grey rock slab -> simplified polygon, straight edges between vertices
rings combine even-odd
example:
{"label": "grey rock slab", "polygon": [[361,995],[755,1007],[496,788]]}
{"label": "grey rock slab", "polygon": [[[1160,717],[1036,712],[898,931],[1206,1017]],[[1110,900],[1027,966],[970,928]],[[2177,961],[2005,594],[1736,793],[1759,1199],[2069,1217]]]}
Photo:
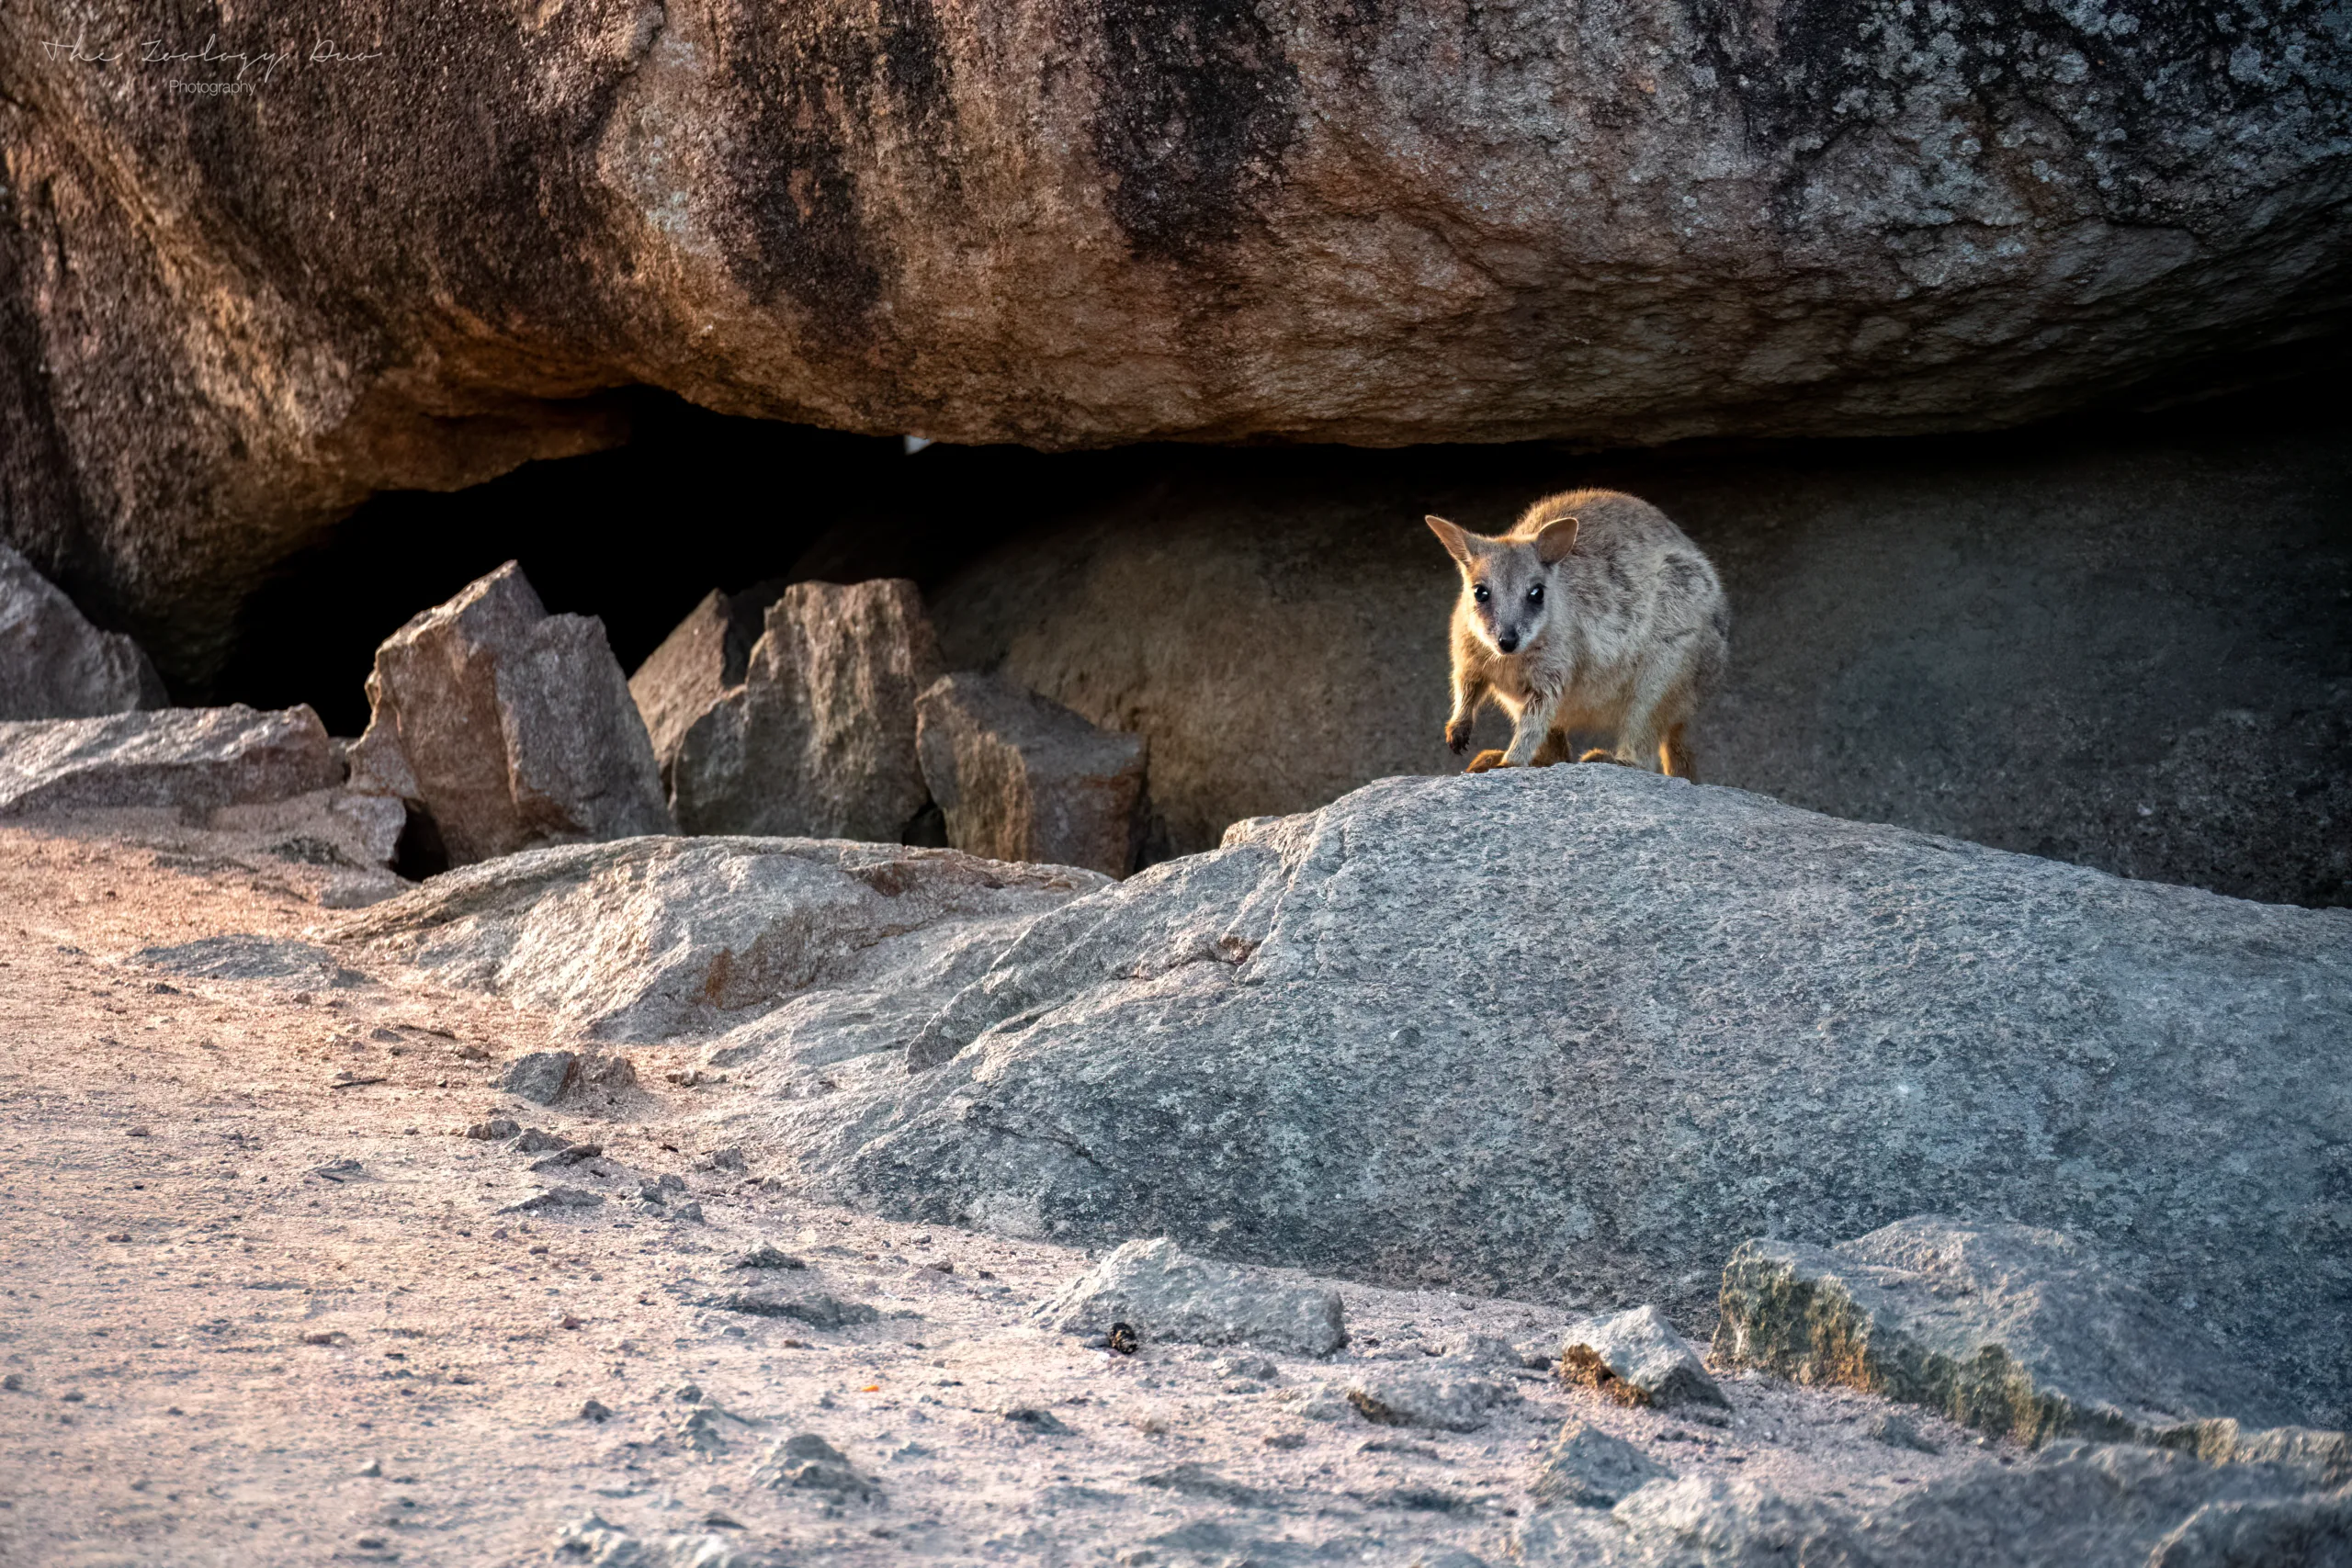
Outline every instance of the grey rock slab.
{"label": "grey rock slab", "polygon": [[1728,1402],[1707,1371],[1697,1350],[1682,1338],[1655,1306],[1645,1305],[1573,1325],[1562,1342],[1559,1359],[1562,1379],[1593,1388],[1615,1402],[1631,1405],[1668,1407],[1693,1403],[1728,1408]]}
{"label": "grey rock slab", "polygon": [[130,712],[96,717],[0,724],[0,818],[153,807],[197,812],[282,800],[340,784],[344,775],[321,721],[307,705],[268,713],[233,705],[228,707]]}
{"label": "grey rock slab", "polygon": [[1102,729],[1073,711],[997,674],[961,672],[944,676],[922,694],[917,705],[919,751],[924,780],[944,817],[948,843],[960,850],[994,859],[1080,865],[1118,877],[1134,864],[1138,831],[1137,812],[1145,780],[1146,745],[1139,736]]}
{"label": "grey rock slab", "polygon": [[900,578],[848,584],[796,582],[770,607],[741,680],[680,737],[670,772],[673,804],[682,829],[695,834],[802,835],[898,843],[929,799],[916,748],[916,699],[942,672],[936,639],[914,583]]}
{"label": "grey rock slab", "polygon": [[749,1315],[790,1319],[821,1329],[834,1329],[879,1321],[880,1312],[867,1303],[842,1301],[826,1292],[790,1294],[759,1291],[736,1291],[712,1295],[699,1303],[705,1306]]}
{"label": "grey rock slab", "polygon": [[2352,1384],[2341,1341],[2341,1179],[2352,1151],[2352,1087],[2339,1058],[2352,1019],[2352,912],[2259,905],[1803,811],[1755,795],[1600,765],[1375,783],[1310,816],[1238,824],[1221,852],[1161,864],[1043,915],[915,1033],[904,1082],[876,1078],[814,1102],[770,1102],[768,1141],[808,1190],[905,1218],[1079,1241],[1132,1236],[1140,1215],[1182,1246],[1326,1274],[1552,1299],[1604,1294],[1704,1322],[1730,1253],[1758,1234],[1825,1245],[1928,1209],[2069,1228],[2131,1247],[2145,1290],[2224,1323],[2261,1324],[2243,1349],[2314,1426],[2338,1425]]}
{"label": "grey rock slab", "polygon": [[1724,1273],[1714,1353],[1724,1364],[1756,1367],[1802,1382],[1842,1383],[1933,1409],[1956,1422],[2032,1445],[2060,1435],[2198,1448],[2199,1420],[2226,1417],[2261,1427],[2291,1423],[2293,1402],[2242,1356],[2262,1336],[2253,1324],[2213,1323],[2164,1303],[2125,1277],[2126,1260],[2061,1232],[2015,1224],[1968,1225],[1937,1216],[1912,1216],[1831,1247],[1754,1240],[1735,1252]]}
{"label": "grey rock slab", "polygon": [[1515,1391],[1468,1368],[1434,1365],[1420,1367],[1386,1364],[1369,1367],[1345,1382],[1344,1394],[1364,1418],[1380,1425],[1420,1427],[1457,1432],[1476,1431],[1489,1424],[1497,1405],[1516,1395]]}
{"label": "grey rock slab", "polygon": [[601,840],[674,831],[646,729],[598,619],[548,614],[514,562],[508,562],[447,602],[411,619],[379,649],[368,685],[372,713],[368,731],[349,751],[354,787],[400,798],[431,818],[453,865],[463,865],[546,844]]}
{"label": "grey rock slab", "polygon": [[1247,1345],[1282,1353],[1326,1356],[1346,1342],[1344,1314],[1339,1293],[1328,1288],[1293,1284],[1266,1269],[1238,1266],[1189,1255],[1165,1237],[1124,1243],[1038,1310],[1037,1318],[1045,1326],[1066,1333],[1104,1334],[1114,1322],[1131,1325],[1146,1345],[1163,1339],[1208,1345]]}
{"label": "grey rock slab", "polygon": [[0,722],[86,717],[167,706],[169,698],[153,667],[133,638],[93,627],[72,602],[5,540],[0,540]]}
{"label": "grey rock slab", "polygon": [[1541,1506],[1564,1505],[1605,1509],[1651,1482],[1674,1479],[1672,1471],[1652,1460],[1633,1443],[1573,1417],[1565,1424],[1544,1455],[1530,1485],[1531,1496]]}
{"label": "grey rock slab", "polygon": [[369,984],[368,976],[342,964],[335,953],[319,945],[286,939],[236,933],[199,939],[187,943],[143,948],[131,954],[130,963],[187,978],[231,981],[267,981],[288,985],[340,989]]}
{"label": "grey rock slab", "polygon": [[650,1042],[718,1032],[760,1020],[805,997],[810,1006],[730,1041],[730,1065],[807,1043],[820,1056],[901,1048],[930,1010],[984,970],[1032,919],[1107,882],[1076,868],[1006,866],[944,851],[795,840],[646,838],[612,844],[549,848],[454,871],[353,918],[343,933],[459,986],[492,991],[554,1015],[593,1038]]}
{"label": "grey rock slab", "polygon": [[2352,1556],[2352,1516],[2345,1494],[2316,1492],[2292,1473],[2258,1466],[2211,1466],[2183,1455],[2128,1446],[2095,1446],[2062,1440],[2025,1464],[1983,1466],[1908,1490],[1866,1509],[1832,1496],[1782,1494],[1767,1483],[1707,1476],[1662,1481],[1627,1495],[1609,1511],[1554,1507],[1541,1510],[1519,1536],[1522,1560],[1532,1568],[1728,1568],[1786,1562],[1869,1564],[1872,1568],[1944,1568],[1962,1563],[2016,1568],[2329,1568]]}

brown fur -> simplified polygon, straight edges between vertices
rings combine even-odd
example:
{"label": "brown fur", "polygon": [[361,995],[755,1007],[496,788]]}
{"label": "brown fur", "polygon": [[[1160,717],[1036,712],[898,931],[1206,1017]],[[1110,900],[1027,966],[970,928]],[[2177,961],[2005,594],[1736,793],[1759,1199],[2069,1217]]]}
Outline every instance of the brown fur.
{"label": "brown fur", "polygon": [[1700,701],[1719,679],[1727,659],[1728,615],[1719,580],[1702,551],[1655,506],[1621,492],[1579,490],[1533,502],[1510,531],[1491,538],[1469,533],[1439,517],[1426,519],[1463,571],[1452,631],[1453,703],[1445,739],[1457,754],[1465,750],[1477,708],[1491,698],[1512,715],[1516,731],[1507,751],[1481,753],[1466,770],[1544,765],[1569,758],[1573,734],[1611,736],[1607,760],[1695,778],[1687,727]]}

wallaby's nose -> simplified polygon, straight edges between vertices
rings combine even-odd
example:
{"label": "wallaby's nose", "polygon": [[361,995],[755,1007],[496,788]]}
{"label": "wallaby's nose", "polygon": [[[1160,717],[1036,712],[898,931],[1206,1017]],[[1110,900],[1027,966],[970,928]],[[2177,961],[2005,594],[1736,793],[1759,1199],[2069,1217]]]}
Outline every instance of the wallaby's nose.
{"label": "wallaby's nose", "polygon": [[1508,654],[1515,652],[1521,639],[1514,634],[1506,634],[1498,637],[1497,646],[1501,653]]}

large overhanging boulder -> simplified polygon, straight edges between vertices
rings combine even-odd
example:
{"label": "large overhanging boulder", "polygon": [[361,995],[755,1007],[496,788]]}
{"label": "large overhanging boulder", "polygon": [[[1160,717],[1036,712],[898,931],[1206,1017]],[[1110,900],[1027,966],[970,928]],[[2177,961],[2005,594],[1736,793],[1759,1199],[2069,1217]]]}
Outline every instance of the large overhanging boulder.
{"label": "large overhanging boulder", "polygon": [[220,28],[109,27],[62,0],[25,0],[0,20],[0,509],[7,534],[70,589],[130,613],[167,670],[199,671],[216,658],[237,592],[316,526],[377,488],[455,485],[616,434],[590,392],[648,382],[718,409],[852,429],[1062,448],[1150,438],[1651,442],[1691,434],[1915,431],[2001,425],[2145,386],[2210,384],[2217,359],[2336,331],[2346,295],[2352,68],[2319,0],[2265,8],[1667,0],[1310,6],[1285,0],[1026,0],[960,10],[918,0],[669,6],[639,0],[384,13],[336,0],[294,0]]}

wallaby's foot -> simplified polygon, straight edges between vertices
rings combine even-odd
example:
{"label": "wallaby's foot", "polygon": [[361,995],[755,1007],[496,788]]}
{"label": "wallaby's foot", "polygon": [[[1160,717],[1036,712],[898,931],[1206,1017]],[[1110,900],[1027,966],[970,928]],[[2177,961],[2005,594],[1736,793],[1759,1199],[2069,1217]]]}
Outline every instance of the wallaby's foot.
{"label": "wallaby's foot", "polygon": [[1445,729],[1445,742],[1453,753],[1459,755],[1466,751],[1471,739],[1472,724],[1469,720],[1450,721]]}
{"label": "wallaby's foot", "polygon": [[1579,763],[1603,762],[1623,764],[1613,752],[1602,748],[1594,748],[1587,751],[1577,759]]}
{"label": "wallaby's foot", "polygon": [[1490,749],[1482,751],[1468,763],[1464,770],[1465,773],[1478,773],[1509,765],[1505,761],[1505,752],[1500,750]]}

